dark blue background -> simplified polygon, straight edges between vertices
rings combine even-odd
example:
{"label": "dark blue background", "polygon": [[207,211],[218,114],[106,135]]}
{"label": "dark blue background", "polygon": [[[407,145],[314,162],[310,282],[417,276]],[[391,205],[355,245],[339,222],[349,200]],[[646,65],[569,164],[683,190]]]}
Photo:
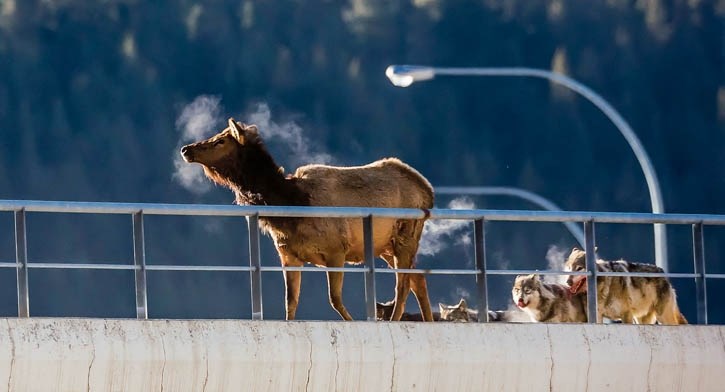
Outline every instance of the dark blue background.
{"label": "dark blue background", "polygon": [[[627,119],[644,144],[659,175],[667,212],[723,213],[725,196],[724,154],[725,140],[725,49],[722,8],[711,2],[662,1],[646,3],[566,0],[561,2],[499,1],[360,2],[232,1],[198,2],[45,2],[31,0],[0,3],[0,199],[231,204],[231,192],[215,187],[204,193],[192,193],[173,179],[175,157],[183,137],[175,123],[187,105],[203,94],[221,98],[219,121],[205,133],[212,134],[229,115],[248,121],[260,102],[269,105],[274,123],[299,125],[314,151],[328,153],[336,164],[355,165],[394,155],[416,167],[435,185],[515,186],[536,192],[568,210],[649,212],[650,200],[642,171],[626,142],[603,114],[582,98],[540,80],[507,78],[441,78],[405,89],[393,88],[383,74],[387,64],[414,63],[444,66],[525,66],[561,71],[598,91]],[[28,214],[28,252],[31,262],[132,262],[131,216]],[[30,270],[30,309],[33,316],[134,317],[133,273],[125,271],[37,270]],[[146,248],[148,264],[246,264],[248,259],[244,219],[146,217]],[[150,318],[250,318],[249,273],[154,272],[148,273]],[[560,224],[490,223],[487,235],[490,268],[548,268],[545,256],[551,246],[569,250],[576,242]],[[651,226],[598,225],[596,238],[602,257],[651,262],[655,258]],[[304,319],[338,319],[327,302],[324,273],[305,274],[298,317]],[[668,227],[670,265],[673,272],[693,271],[690,226]],[[476,289],[473,277],[430,276],[431,301],[452,303]],[[472,245],[456,245],[452,239],[446,252],[420,258],[420,265],[439,268],[472,267]],[[283,318],[282,274],[269,272],[263,275],[265,317]],[[706,227],[705,241],[708,272],[723,273],[725,229]],[[12,316],[17,312],[14,269],[0,269],[0,314]],[[362,276],[346,274],[344,300],[355,318],[364,317]],[[0,213],[0,262],[14,260],[12,213]],[[491,277],[490,293],[493,308],[507,308],[512,277]],[[691,279],[674,280],[685,316],[695,321],[694,284]],[[471,198],[478,208],[536,209],[534,205],[503,197]],[[708,284],[711,322],[723,323],[725,312],[715,299],[723,295],[723,284],[713,279]],[[300,161],[279,138],[268,142],[279,163],[291,171]],[[392,298],[393,277],[385,274],[377,281],[378,298]],[[279,265],[268,237],[263,240],[263,264]],[[451,198],[438,197],[437,207],[445,207]]]}

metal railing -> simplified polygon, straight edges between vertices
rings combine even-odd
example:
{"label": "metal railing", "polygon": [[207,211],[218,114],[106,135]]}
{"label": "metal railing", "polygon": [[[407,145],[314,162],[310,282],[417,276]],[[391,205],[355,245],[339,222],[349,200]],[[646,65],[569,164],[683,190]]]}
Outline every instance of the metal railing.
{"label": "metal railing", "polygon": [[[630,276],[684,278],[694,278],[696,284],[697,318],[699,324],[708,324],[706,279],[725,279],[725,274],[706,274],[704,248],[704,225],[725,225],[725,215],[626,213],[506,210],[465,210],[433,209],[429,211],[429,219],[447,219],[474,221],[474,245],[475,269],[375,269],[372,245],[372,221],[376,218],[424,219],[427,212],[415,209],[344,207],[234,206],[212,205],[124,203],[26,201],[0,200],[0,210],[14,213],[16,258],[15,263],[0,263],[0,268],[16,268],[17,275],[18,317],[29,317],[28,269],[89,269],[134,270],[135,278],[137,319],[148,319],[146,271],[250,271],[251,286],[252,319],[263,319],[262,298],[262,271],[293,271],[318,272],[335,271],[364,274],[366,310],[367,320],[375,320],[375,273],[404,273],[476,275],[479,314],[487,315],[488,306],[487,275],[512,275],[530,273],[546,275],[587,275],[588,293],[596,292],[596,276]],[[134,265],[120,264],[40,263],[27,260],[26,213],[58,213],[125,214],[132,216]],[[340,268],[282,267],[262,266],[260,256],[259,217],[291,217],[358,218],[363,220],[365,248],[364,267]],[[148,265],[145,260],[144,215],[210,216],[238,216],[247,218],[250,251],[249,266],[208,266]],[[579,222],[584,224],[587,271],[578,272],[525,270],[495,270],[486,268],[485,225],[487,221],[544,222]],[[595,223],[671,224],[692,226],[694,273],[630,273],[598,272],[594,266]],[[596,296],[591,294],[588,298],[588,314],[590,322],[596,322]],[[488,317],[479,317],[479,322],[486,322]]]}

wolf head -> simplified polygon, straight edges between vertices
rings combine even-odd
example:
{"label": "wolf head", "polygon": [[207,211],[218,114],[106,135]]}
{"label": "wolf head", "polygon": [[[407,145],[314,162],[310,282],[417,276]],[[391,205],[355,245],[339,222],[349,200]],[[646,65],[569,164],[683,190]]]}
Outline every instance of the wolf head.
{"label": "wolf head", "polygon": [[515,280],[512,290],[512,297],[513,301],[517,306],[518,308],[523,309],[530,306],[536,308],[541,298],[541,282],[539,276],[535,274],[531,274],[529,275],[518,275]]}
{"label": "wolf head", "polygon": [[441,320],[451,321],[466,322],[470,321],[470,316],[467,305],[465,299],[461,299],[457,305],[450,305],[439,303],[439,308]]}
{"label": "wolf head", "polygon": [[[586,254],[584,250],[574,247],[564,265],[564,270],[567,271],[581,272],[586,270]],[[586,275],[570,275],[567,280],[567,285],[571,287],[572,294],[576,294],[584,292],[587,290],[586,279]]]}
{"label": "wolf head", "polygon": [[376,302],[376,318],[378,321],[383,320],[390,320],[391,316],[392,316],[393,310],[395,304],[394,300],[390,300],[390,301],[382,303],[380,302]]}

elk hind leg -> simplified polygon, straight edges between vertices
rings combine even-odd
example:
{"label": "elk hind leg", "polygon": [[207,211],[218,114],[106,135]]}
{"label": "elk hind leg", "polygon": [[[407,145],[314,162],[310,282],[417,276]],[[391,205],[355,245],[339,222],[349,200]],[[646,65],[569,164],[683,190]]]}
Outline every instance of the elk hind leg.
{"label": "elk hind leg", "polygon": [[391,317],[391,321],[399,321],[401,318],[404,311],[408,295],[410,291],[410,285],[409,274],[401,273],[396,273],[395,300],[393,311]]}
{"label": "elk hind leg", "polygon": [[419,305],[424,321],[434,321],[433,317],[427,287],[426,277],[421,274],[409,274],[410,286]]}
{"label": "elk hind leg", "polygon": [[[399,222],[398,238],[395,243],[395,253],[398,258],[396,268],[414,268],[414,262],[423,228],[424,226],[424,221],[416,220],[405,220]],[[426,279],[423,274],[408,274],[408,278],[411,289],[419,305],[424,321],[433,321],[433,317],[428,292]]]}

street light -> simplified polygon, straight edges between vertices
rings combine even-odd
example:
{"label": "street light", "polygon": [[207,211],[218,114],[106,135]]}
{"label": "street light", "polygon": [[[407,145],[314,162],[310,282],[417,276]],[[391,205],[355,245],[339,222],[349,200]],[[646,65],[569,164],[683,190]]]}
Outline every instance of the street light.
{"label": "street light", "polygon": [[[440,186],[434,188],[436,194],[459,195],[486,195],[509,196],[516,197],[532,203],[548,211],[562,211],[562,209],[554,203],[540,195],[520,188],[512,187],[497,187],[475,186]],[[585,238],[584,233],[580,226],[572,222],[562,222],[575,238],[583,249],[585,246]]]}
{"label": "street light", "polygon": [[[605,114],[621,133],[632,149],[644,173],[650,196],[653,213],[664,213],[664,205],[657,175],[649,157],[639,139],[629,125],[623,118],[610,104],[594,91],[573,79],[558,73],[540,69],[517,67],[493,68],[443,68],[415,65],[391,65],[386,70],[386,75],[395,86],[406,87],[417,81],[423,81],[433,79],[436,75],[459,76],[510,76],[543,78],[571,89],[587,99]],[[666,227],[662,224],[654,224],[655,254],[656,264],[668,272],[667,244]]]}

